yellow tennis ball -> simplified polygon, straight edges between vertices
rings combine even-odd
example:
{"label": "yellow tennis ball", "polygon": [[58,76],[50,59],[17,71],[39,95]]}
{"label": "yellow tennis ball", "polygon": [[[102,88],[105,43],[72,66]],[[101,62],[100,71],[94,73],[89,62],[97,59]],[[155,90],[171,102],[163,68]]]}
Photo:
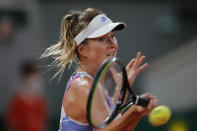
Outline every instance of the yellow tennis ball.
{"label": "yellow tennis ball", "polygon": [[159,106],[158,106],[152,110],[149,116],[149,122],[154,126],[159,126],[164,124],[167,123],[168,120],[170,119],[171,113],[170,109],[166,106],[165,105],[161,105]]}

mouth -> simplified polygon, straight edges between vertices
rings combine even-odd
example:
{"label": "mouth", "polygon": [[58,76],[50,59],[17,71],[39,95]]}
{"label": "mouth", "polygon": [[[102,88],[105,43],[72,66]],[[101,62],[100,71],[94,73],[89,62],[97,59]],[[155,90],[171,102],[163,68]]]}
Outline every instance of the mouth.
{"label": "mouth", "polygon": [[106,55],[109,57],[114,57],[116,55],[113,53],[111,53]]}

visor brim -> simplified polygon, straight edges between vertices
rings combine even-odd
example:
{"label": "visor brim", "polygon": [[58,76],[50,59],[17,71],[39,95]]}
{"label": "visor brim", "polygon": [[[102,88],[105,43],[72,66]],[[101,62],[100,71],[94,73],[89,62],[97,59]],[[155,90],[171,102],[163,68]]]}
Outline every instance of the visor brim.
{"label": "visor brim", "polygon": [[111,23],[107,25],[106,25],[103,27],[97,30],[88,36],[86,37],[89,38],[95,38],[100,37],[107,34],[108,33],[112,31],[112,30],[117,31],[124,29],[126,26],[126,24],[122,22],[118,22],[114,23]]}

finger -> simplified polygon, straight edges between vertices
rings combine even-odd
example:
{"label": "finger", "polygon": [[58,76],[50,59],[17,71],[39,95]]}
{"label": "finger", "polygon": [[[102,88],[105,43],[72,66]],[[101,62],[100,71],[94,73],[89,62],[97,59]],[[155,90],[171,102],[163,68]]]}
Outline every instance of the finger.
{"label": "finger", "polygon": [[158,107],[158,104],[159,102],[155,96],[152,95],[148,98],[150,98],[150,102],[149,105],[150,103],[149,109],[151,110],[155,108],[157,105]]}
{"label": "finger", "polygon": [[141,56],[139,60],[139,65],[143,62],[146,57],[147,56]]}
{"label": "finger", "polygon": [[140,97],[149,98],[151,100],[157,100],[157,98],[153,95],[150,94],[150,93],[147,93],[140,95]]}
{"label": "finger", "polygon": [[139,61],[141,54],[142,53],[138,52],[134,63],[133,68],[136,69],[138,67],[139,63]]}
{"label": "finger", "polygon": [[141,67],[137,69],[136,74],[137,75],[141,72],[145,70],[148,66],[148,63],[145,63],[145,64],[141,66]]}
{"label": "finger", "polygon": [[135,58],[133,58],[128,64],[126,68],[127,71],[130,67],[131,69],[135,61]]}
{"label": "finger", "polygon": [[154,107],[158,106],[159,102],[159,100],[155,97],[157,96],[153,96],[152,100],[153,98],[153,105]]}
{"label": "finger", "polygon": [[154,99],[153,102],[153,107],[156,108],[154,107],[158,106],[159,102],[157,99]]}
{"label": "finger", "polygon": [[110,68],[111,73],[113,78],[115,79],[116,77],[117,72],[114,68]]}
{"label": "finger", "polygon": [[150,102],[149,110],[151,111],[156,107],[158,106],[158,103],[157,105],[153,99],[151,103]]}
{"label": "finger", "polygon": [[139,67],[142,62],[143,64],[143,62],[146,57],[147,56],[140,56],[138,60],[139,60],[137,64],[136,63],[136,68],[138,68]]}
{"label": "finger", "polygon": [[149,93],[143,93],[145,94],[140,95],[141,97],[150,98],[151,96],[151,94]]}
{"label": "finger", "polygon": [[148,107],[148,110],[151,110],[152,109],[153,101],[151,98],[149,102],[147,109]]}

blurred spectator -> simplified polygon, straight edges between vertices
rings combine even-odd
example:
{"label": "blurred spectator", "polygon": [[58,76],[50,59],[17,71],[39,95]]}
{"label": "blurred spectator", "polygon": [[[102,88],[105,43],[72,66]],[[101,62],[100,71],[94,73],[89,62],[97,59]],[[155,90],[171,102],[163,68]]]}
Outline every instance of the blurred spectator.
{"label": "blurred spectator", "polygon": [[44,131],[46,130],[47,122],[47,116],[48,118],[47,112],[47,108],[46,103],[42,94],[42,89],[43,87],[41,83],[41,77],[39,73],[40,73],[37,67],[34,63],[29,62],[24,64],[23,65],[21,69],[22,81],[22,87],[16,94],[13,98],[8,109],[7,122],[7,123],[9,130],[14,131]]}
{"label": "blurred spectator", "polygon": [[14,39],[15,35],[14,30],[14,21],[12,21],[11,17],[7,15],[1,15],[0,20],[0,57],[1,61],[0,68],[0,93],[1,91],[0,100],[1,98],[0,107],[0,129],[3,130],[4,130],[5,126],[5,122],[4,117],[5,117],[4,113],[6,109],[7,111],[7,104],[10,99],[10,97],[14,91],[14,89],[18,88],[17,83],[17,79],[13,79],[13,78],[17,78],[16,76],[17,68],[16,63],[18,60],[18,56],[14,54],[15,50],[12,45],[17,42]]}
{"label": "blurred spectator", "polygon": [[9,44],[12,39],[12,38],[13,34],[12,36],[14,30],[13,28],[13,24],[11,19],[9,17],[5,16],[1,18],[0,21],[0,43],[6,46],[9,45]]}

